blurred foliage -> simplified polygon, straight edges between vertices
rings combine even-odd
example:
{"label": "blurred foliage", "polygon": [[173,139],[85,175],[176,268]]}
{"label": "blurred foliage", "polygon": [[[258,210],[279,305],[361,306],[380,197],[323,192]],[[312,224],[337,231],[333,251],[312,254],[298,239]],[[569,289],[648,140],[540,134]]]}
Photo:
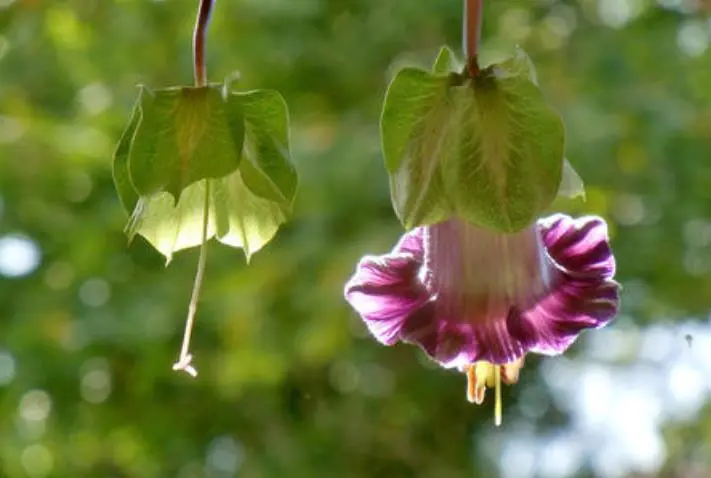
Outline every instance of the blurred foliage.
{"label": "blurred foliage", "polygon": [[[380,155],[377,120],[392,65],[429,64],[440,45],[459,46],[461,3],[456,0],[239,0],[218,2],[208,41],[208,75],[214,82],[239,70],[239,89],[274,88],[282,92],[291,110],[293,151],[301,179],[292,221],[246,266],[242,253],[213,242],[209,251],[206,282],[192,348],[200,375],[196,380],[170,370],[178,352],[197,251],[180,252],[167,270],[160,255],[139,238],[129,248],[122,232],[126,219],[111,181],[111,156],[136,95],[135,84],[166,86],[191,83],[191,30],[197,2],[130,0],[0,0],[0,236],[29,238],[42,254],[37,269],[0,278],[0,472],[9,477],[410,477],[445,478],[498,476],[497,461],[484,451],[500,442],[482,440],[516,423],[539,430],[565,426],[567,420],[539,376],[539,364],[561,359],[529,360],[520,385],[506,390],[503,429],[493,430],[491,406],[473,407],[465,401],[463,376],[435,369],[412,346],[382,347],[372,341],[342,298],[342,287],[361,255],[389,250],[401,230],[390,205],[387,175]],[[486,2],[484,45],[492,53],[520,43],[533,59],[546,97],[562,113],[567,129],[567,156],[587,183],[587,203],[568,201],[558,205],[568,211],[598,213],[609,219],[623,292],[623,319],[627,327],[708,315],[711,293],[711,53],[710,2],[698,0],[511,0]],[[690,472],[698,444],[711,443],[711,411],[702,420],[671,424],[665,432],[668,458],[659,477],[709,476],[709,468]],[[545,413],[532,420],[518,411],[526,384],[540,384]],[[582,467],[578,476],[596,476]]]}

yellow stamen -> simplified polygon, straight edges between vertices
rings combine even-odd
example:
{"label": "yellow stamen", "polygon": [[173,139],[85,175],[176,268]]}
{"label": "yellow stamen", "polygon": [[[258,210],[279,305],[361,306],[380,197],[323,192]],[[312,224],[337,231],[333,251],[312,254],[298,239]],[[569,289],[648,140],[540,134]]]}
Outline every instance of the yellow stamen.
{"label": "yellow stamen", "polygon": [[476,403],[476,374],[474,365],[469,365],[466,370],[467,378],[467,398],[470,403]]}
{"label": "yellow stamen", "polygon": [[467,397],[468,401],[479,405],[483,403],[487,387],[494,388],[495,398],[494,421],[496,426],[502,425],[502,383],[512,384],[517,382],[520,368],[523,366],[523,357],[513,362],[502,365],[496,365],[486,361],[480,361],[470,364],[461,370],[466,373],[467,379]]}

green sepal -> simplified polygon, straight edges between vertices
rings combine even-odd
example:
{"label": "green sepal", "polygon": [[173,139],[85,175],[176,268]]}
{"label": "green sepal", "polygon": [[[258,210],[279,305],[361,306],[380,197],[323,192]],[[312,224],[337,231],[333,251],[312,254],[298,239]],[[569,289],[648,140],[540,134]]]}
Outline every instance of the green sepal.
{"label": "green sepal", "polygon": [[[242,248],[248,259],[272,239],[279,227],[290,214],[297,187],[297,174],[290,155],[288,108],[278,91],[258,90],[242,93],[229,92],[227,83],[220,89],[212,85],[205,95],[212,96],[218,92],[222,106],[216,110],[224,113],[230,131],[239,133],[240,148],[233,156],[230,143],[225,146],[237,167],[224,174],[217,174],[216,168],[210,172],[215,174],[185,183],[177,196],[169,183],[181,174],[175,174],[176,162],[161,166],[170,173],[162,177],[169,178],[164,185],[148,187],[145,180],[139,190],[131,168],[137,168],[144,180],[157,171],[155,165],[138,165],[138,161],[157,156],[155,152],[146,155],[147,143],[136,143],[144,120],[143,105],[151,103],[149,109],[155,107],[154,100],[146,101],[147,88],[142,89],[114,154],[113,173],[116,189],[123,206],[130,216],[126,231],[131,240],[137,233],[146,238],[169,262],[174,252],[199,245],[203,242],[202,227],[205,209],[206,186],[209,182],[209,211],[207,240],[213,237],[230,246]],[[205,157],[203,147],[213,154],[223,154],[212,145],[204,145],[200,139],[197,149],[191,153],[193,159]],[[161,90],[175,97],[182,88]],[[196,137],[205,137],[193,132]],[[196,120],[192,124],[202,124]]]}
{"label": "green sepal", "polygon": [[176,87],[154,90],[141,85],[135,113],[139,118],[131,143],[128,161],[128,171],[130,180],[139,195],[144,196],[166,191],[177,201],[185,188],[202,179],[224,177],[239,168],[245,132],[245,125],[240,103],[231,95],[225,95],[222,86],[217,84],[204,87]]}
{"label": "green sepal", "polygon": [[243,93],[232,93],[232,97],[239,103],[244,114],[245,128],[245,140],[242,160],[250,162],[251,167],[242,168],[242,174],[245,184],[255,195],[279,203],[289,212],[297,189],[297,174],[290,157],[289,142],[289,118],[287,105],[283,98],[276,90],[256,90]]}
{"label": "green sepal", "polygon": [[585,201],[586,197],[584,183],[582,179],[567,159],[565,159],[563,165],[562,176],[558,191],[558,196],[561,197],[572,199],[579,197]]}
{"label": "green sepal", "polygon": [[247,260],[273,238],[280,225],[286,221],[287,217],[279,204],[254,195],[245,185],[240,170],[226,177],[215,180],[202,180],[186,188],[177,204],[173,203],[171,196],[166,191],[139,199],[126,227],[126,232],[130,240],[139,234],[155,247],[170,262],[175,252],[200,245],[203,241],[202,233],[206,183],[210,183],[209,217],[208,221],[207,240],[215,237],[221,242],[230,246],[243,249]]}
{"label": "green sepal", "polygon": [[501,63],[484,68],[476,78],[471,79],[458,72],[459,64],[450,50],[443,48],[433,66],[434,73],[414,68],[404,68],[397,74],[388,88],[381,118],[381,135],[386,168],[390,175],[393,206],[400,220],[407,229],[436,222],[455,215],[476,224],[505,232],[515,232],[532,223],[554,200],[562,180],[564,144],[564,129],[560,117],[545,102],[536,84],[535,70],[527,56],[520,49],[515,56]]}
{"label": "green sepal", "polygon": [[119,140],[119,142],[115,150],[112,165],[112,172],[115,187],[124,210],[130,214],[133,210],[140,197],[130,180],[128,169],[128,159],[132,141],[140,119],[138,111],[138,100],[133,108],[127,125]]}
{"label": "green sepal", "polygon": [[436,58],[432,68],[432,72],[439,75],[454,73],[460,73],[463,67],[463,63],[459,62],[455,55],[448,46],[442,46]]}
{"label": "green sepal", "polygon": [[[440,126],[448,121],[449,108],[446,101],[450,80],[448,76],[435,76],[416,68],[405,68],[398,73],[388,89],[380,123],[382,147],[386,168],[390,176],[391,198],[396,214],[406,228],[438,222],[445,219],[452,212],[441,176],[441,159],[452,152],[444,148],[444,141],[439,139],[447,135],[446,129]],[[442,135],[433,136],[426,133],[434,129]]]}

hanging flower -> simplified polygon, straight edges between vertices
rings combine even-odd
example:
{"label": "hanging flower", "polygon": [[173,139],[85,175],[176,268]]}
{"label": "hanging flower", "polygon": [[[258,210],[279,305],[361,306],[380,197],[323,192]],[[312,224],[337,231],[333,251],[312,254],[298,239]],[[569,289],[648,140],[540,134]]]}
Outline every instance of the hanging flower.
{"label": "hanging flower", "polygon": [[501,421],[500,382],[516,383],[526,352],[555,355],[565,351],[584,329],[601,327],[613,319],[617,311],[619,285],[614,281],[615,263],[608,241],[607,226],[602,219],[590,216],[575,219],[557,213],[518,233],[505,234],[472,225],[460,219],[452,219],[430,226],[419,227],[405,234],[391,253],[380,256],[365,256],[358,265],[356,272],[345,287],[345,297],[360,315],[374,337],[387,346],[400,341],[417,344],[432,358],[445,368],[456,368],[466,373],[468,380],[468,399],[478,404],[483,402],[486,387],[494,387],[496,395],[496,423]]}

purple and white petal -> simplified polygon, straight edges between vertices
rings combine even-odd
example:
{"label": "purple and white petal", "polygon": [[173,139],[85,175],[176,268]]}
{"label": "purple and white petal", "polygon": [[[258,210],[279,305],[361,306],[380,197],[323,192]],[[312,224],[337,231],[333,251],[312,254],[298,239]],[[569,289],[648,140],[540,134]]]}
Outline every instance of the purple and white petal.
{"label": "purple and white petal", "polygon": [[454,219],[428,227],[424,236],[426,273],[425,284],[434,299],[432,325],[426,329],[430,333],[424,337],[408,337],[409,341],[420,343],[427,353],[445,367],[458,367],[481,360],[501,364],[508,363],[521,357],[528,350],[507,330],[507,321],[513,306],[534,306],[548,290],[548,269],[554,265],[544,252],[538,230],[533,227],[514,234],[505,234],[468,224],[464,221]]}
{"label": "purple and white petal", "polygon": [[532,352],[550,355],[560,354],[572,344],[583,330],[603,327],[617,315],[619,299],[619,285],[612,279],[615,269],[615,262],[608,240],[607,227],[601,219],[594,217],[584,217],[575,220],[564,215],[557,215],[550,220],[539,223],[547,252],[558,268],[551,291],[534,306],[521,312],[518,317],[509,321],[509,330]]}
{"label": "purple and white petal", "polygon": [[423,227],[417,227],[405,233],[398,242],[391,252],[395,254],[400,253],[407,253],[412,254],[415,259],[421,262],[424,254],[423,237]]}
{"label": "purple and white petal", "polygon": [[383,344],[391,345],[399,340],[401,330],[408,317],[421,307],[429,298],[427,293],[416,278],[421,264],[410,254],[404,253],[379,256],[367,256],[361,260],[354,275],[345,287],[345,298],[360,315],[375,338]]}
{"label": "purple and white petal", "polygon": [[356,273],[346,286],[346,298],[360,314],[373,335],[382,343],[391,345],[400,340],[418,345],[444,368],[462,368],[480,360],[500,364],[512,363],[530,351],[547,354],[559,354],[571,345],[583,329],[602,327],[616,315],[619,299],[619,285],[614,281],[615,263],[609,244],[606,223],[597,217],[572,218],[558,214],[542,220],[530,228],[515,234],[503,234],[471,225],[457,219],[413,230],[404,235],[390,255],[365,257],[359,264]]}
{"label": "purple and white petal", "polygon": [[608,229],[603,219],[593,216],[586,216],[575,219],[561,214],[557,214],[537,222],[547,252],[560,268],[575,277],[605,278],[609,279],[614,276],[616,267],[614,258],[609,244]]}

